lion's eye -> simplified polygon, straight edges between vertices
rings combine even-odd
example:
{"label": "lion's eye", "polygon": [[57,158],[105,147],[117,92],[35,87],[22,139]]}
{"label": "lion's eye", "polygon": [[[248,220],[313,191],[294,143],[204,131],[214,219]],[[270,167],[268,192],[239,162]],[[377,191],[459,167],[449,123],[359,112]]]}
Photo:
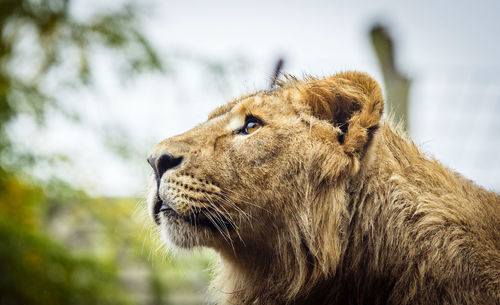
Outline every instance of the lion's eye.
{"label": "lion's eye", "polygon": [[246,119],[245,121],[245,125],[240,129],[236,131],[236,133],[241,134],[249,135],[261,128],[263,125],[260,119],[257,118],[253,116],[249,115]]}
{"label": "lion's eye", "polygon": [[246,124],[245,128],[245,132],[246,134],[250,134],[254,132],[260,128],[261,126],[261,124],[257,122],[250,122]]}

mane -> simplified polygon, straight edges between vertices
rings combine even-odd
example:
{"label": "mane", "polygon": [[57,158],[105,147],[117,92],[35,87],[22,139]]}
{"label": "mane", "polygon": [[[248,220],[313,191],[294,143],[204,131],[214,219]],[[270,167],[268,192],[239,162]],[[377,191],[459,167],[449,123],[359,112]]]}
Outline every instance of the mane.
{"label": "mane", "polygon": [[[257,257],[242,264],[237,260],[245,257],[232,257],[223,255],[215,285],[223,288],[218,292],[228,304],[276,304],[311,304],[315,299],[328,304],[361,304],[372,302],[402,304],[411,304],[419,298],[418,294],[430,290],[429,283],[446,283],[458,287],[467,277],[456,278],[462,267],[473,264],[474,245],[465,232],[456,231],[453,226],[443,231],[441,225],[458,221],[459,214],[450,209],[444,210],[436,204],[434,209],[424,204],[420,208],[412,203],[421,200],[433,200],[433,196],[419,191],[423,184],[448,183],[459,185],[474,192],[481,192],[483,196],[491,196],[490,201],[499,200],[497,195],[485,191],[420,152],[398,125],[384,119],[356,176],[349,178],[345,176],[332,179],[322,174],[320,167],[303,169],[316,174],[305,180],[297,180],[297,188],[305,190],[300,198],[296,198],[299,209],[309,209],[307,218],[300,218],[299,213],[292,213],[287,231],[280,231],[275,257]],[[422,257],[421,250],[413,245],[417,241],[422,244],[435,258]],[[379,162],[390,162],[394,172],[380,172]],[[412,168],[417,171],[413,181],[404,181],[404,173]],[[456,262],[457,266],[451,266],[439,259],[443,254]],[[431,268],[443,271],[436,279],[429,278],[437,275]],[[388,188],[387,183],[404,186],[400,188]],[[429,293],[429,301],[440,297]],[[491,226],[495,224],[494,217],[490,216]],[[422,274],[421,278],[415,278],[415,274]],[[462,249],[469,244],[470,250]]]}

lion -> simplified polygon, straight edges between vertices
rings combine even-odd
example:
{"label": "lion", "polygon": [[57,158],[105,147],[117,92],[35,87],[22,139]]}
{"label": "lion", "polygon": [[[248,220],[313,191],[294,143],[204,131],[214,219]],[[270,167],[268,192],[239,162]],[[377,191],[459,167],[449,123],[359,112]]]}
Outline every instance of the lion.
{"label": "lion", "polygon": [[421,153],[400,129],[383,116],[384,101],[379,84],[369,75],[359,72],[344,72],[325,78],[308,77],[302,80],[289,76],[281,80],[277,87],[238,98],[212,112],[207,121],[184,133],[162,141],[153,150],[148,160],[153,169],[148,202],[150,213],[161,230],[162,240],[173,247],[187,249],[206,247],[214,249],[220,257],[219,272],[214,284],[221,304],[500,304],[500,196],[484,189]]}

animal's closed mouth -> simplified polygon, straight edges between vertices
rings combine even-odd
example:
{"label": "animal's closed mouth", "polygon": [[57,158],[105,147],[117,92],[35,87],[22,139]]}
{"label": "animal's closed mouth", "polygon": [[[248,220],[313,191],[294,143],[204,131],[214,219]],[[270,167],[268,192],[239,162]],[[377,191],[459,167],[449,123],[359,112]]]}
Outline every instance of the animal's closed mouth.
{"label": "animal's closed mouth", "polygon": [[168,218],[174,218],[182,220],[189,223],[194,226],[205,227],[209,228],[215,231],[228,230],[232,227],[231,222],[228,221],[226,217],[220,215],[220,214],[216,217],[206,209],[200,209],[199,211],[191,213],[187,216],[184,216],[175,211],[172,207],[163,201],[158,196],[154,208],[154,218],[156,223],[160,226],[160,220],[161,214]]}
{"label": "animal's closed mouth", "polygon": [[160,222],[160,213],[163,213],[165,216],[170,217],[181,217],[175,210],[164,202],[158,197],[154,208],[154,215],[155,221],[159,226]]}
{"label": "animal's closed mouth", "polygon": [[175,213],[175,212],[172,208],[167,205],[157,196],[156,201],[154,207],[154,219],[157,225],[160,225],[160,213],[162,212],[166,212],[164,207],[167,207],[168,210],[170,210]]}

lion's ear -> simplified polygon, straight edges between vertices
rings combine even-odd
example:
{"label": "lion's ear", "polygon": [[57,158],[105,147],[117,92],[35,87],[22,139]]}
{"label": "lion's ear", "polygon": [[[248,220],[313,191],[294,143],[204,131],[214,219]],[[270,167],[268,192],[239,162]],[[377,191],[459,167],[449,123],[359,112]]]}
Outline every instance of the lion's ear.
{"label": "lion's ear", "polygon": [[354,154],[361,154],[369,141],[371,135],[377,128],[382,115],[384,102],[380,87],[374,79],[365,73],[355,72],[345,72],[323,79],[310,79],[304,83],[304,87],[300,88],[301,96],[302,101],[308,104],[311,108],[314,116],[330,122],[335,126],[340,128],[342,133],[339,137],[339,142],[343,145],[345,153]]}

